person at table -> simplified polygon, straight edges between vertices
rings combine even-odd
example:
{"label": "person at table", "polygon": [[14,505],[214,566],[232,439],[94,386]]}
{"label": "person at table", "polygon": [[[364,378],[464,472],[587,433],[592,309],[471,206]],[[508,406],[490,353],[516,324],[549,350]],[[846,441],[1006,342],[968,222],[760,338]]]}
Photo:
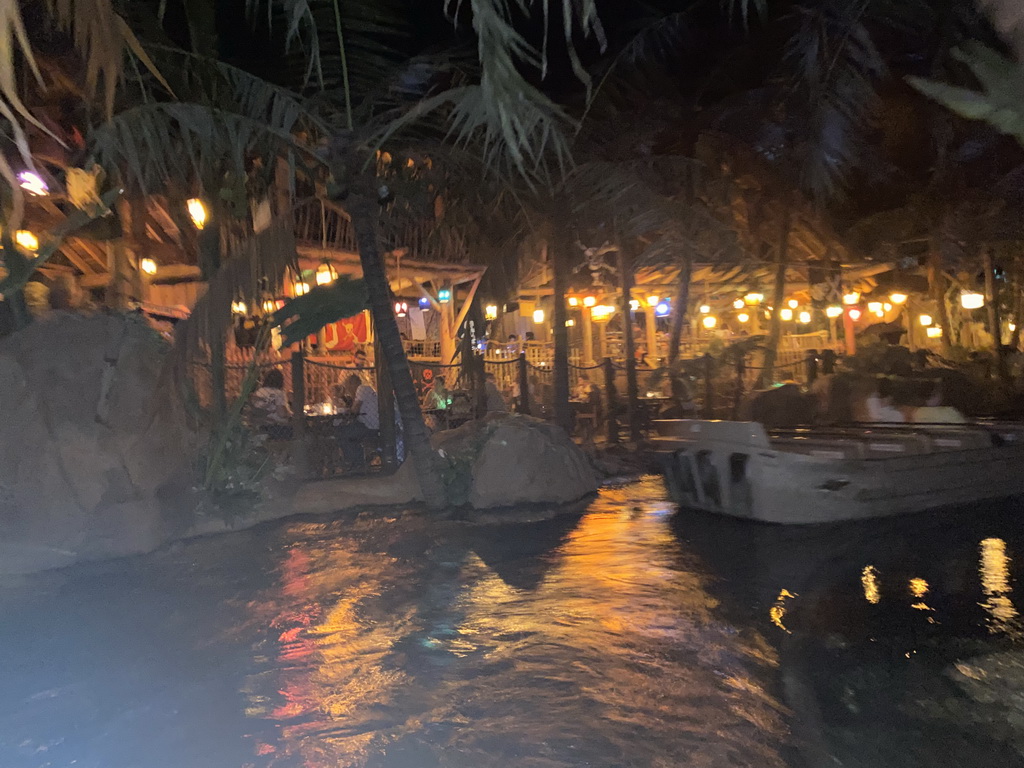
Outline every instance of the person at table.
{"label": "person at table", "polygon": [[449,408],[451,400],[451,393],[447,387],[443,376],[435,376],[432,382],[432,385],[425,395],[422,406],[425,411],[441,411]]}
{"label": "person at table", "polygon": [[343,454],[347,468],[351,469],[364,463],[363,443],[369,438],[379,436],[379,418],[377,393],[373,387],[361,381],[357,374],[351,374],[345,381],[346,388],[355,388],[354,400],[348,412],[354,419],[338,427],[337,440]]}
{"label": "person at table", "polygon": [[508,412],[508,406],[503,396],[496,383],[496,378],[494,373],[485,373],[485,389],[486,411],[487,414]]}
{"label": "person at table", "polygon": [[273,368],[265,374],[259,388],[252,393],[249,402],[249,415],[251,423],[274,439],[284,440],[291,439],[291,413],[284,388],[284,378],[281,370]]}

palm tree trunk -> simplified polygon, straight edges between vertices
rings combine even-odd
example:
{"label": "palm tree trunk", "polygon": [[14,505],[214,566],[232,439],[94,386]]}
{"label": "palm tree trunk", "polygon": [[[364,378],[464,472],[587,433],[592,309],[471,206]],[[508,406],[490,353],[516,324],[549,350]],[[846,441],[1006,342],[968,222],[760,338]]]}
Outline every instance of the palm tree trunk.
{"label": "palm tree trunk", "polygon": [[941,243],[938,236],[933,235],[929,241],[928,266],[928,278],[930,293],[935,304],[939,324],[942,330],[941,345],[944,352],[948,353],[952,346],[952,330],[945,300],[946,281],[942,257]]}
{"label": "palm tree trunk", "polygon": [[628,245],[620,244],[618,261],[621,288],[620,309],[623,322],[623,335],[627,390],[627,412],[631,441],[636,442],[642,438],[639,415],[638,388],[635,351],[635,342],[631,317],[631,309],[633,278],[633,252],[627,252]]}
{"label": "palm tree trunk", "polygon": [[366,194],[352,193],[345,202],[352,221],[367,289],[369,302],[384,360],[389,372],[396,403],[403,423],[406,448],[412,459],[424,500],[430,509],[438,510],[447,506],[447,494],[440,475],[435,466],[435,455],[432,449],[407,359],[393,310],[391,293],[380,252],[376,227],[377,205],[375,200]]}
{"label": "palm tree trunk", "polygon": [[567,314],[565,294],[567,285],[567,258],[569,245],[567,223],[561,214],[565,213],[567,208],[562,201],[556,201],[554,209],[559,212],[559,220],[548,221],[550,255],[553,274],[553,340],[554,344],[553,359],[554,409],[555,422],[570,434],[572,429],[572,414],[570,406],[569,351],[568,330],[566,326]]}
{"label": "palm tree trunk", "polygon": [[668,353],[668,367],[672,367],[678,360],[683,325],[687,314],[689,295],[689,291],[692,273],[692,257],[688,256],[681,262],[672,320],[672,325]]}
{"label": "palm tree trunk", "polygon": [[992,247],[985,245],[983,249],[984,283],[985,287],[988,328],[993,340],[993,347],[998,375],[1005,381],[1008,377],[1008,373],[1005,363],[1004,348],[1001,341],[1001,321],[999,309],[1000,296],[994,278],[995,265],[993,260]]}
{"label": "palm tree trunk", "polygon": [[777,263],[773,294],[772,312],[769,328],[769,335],[764,354],[762,371],[758,380],[757,388],[765,388],[774,382],[774,369],[782,333],[781,312],[785,298],[789,238],[792,220],[791,209],[787,204],[783,212],[777,248]]}

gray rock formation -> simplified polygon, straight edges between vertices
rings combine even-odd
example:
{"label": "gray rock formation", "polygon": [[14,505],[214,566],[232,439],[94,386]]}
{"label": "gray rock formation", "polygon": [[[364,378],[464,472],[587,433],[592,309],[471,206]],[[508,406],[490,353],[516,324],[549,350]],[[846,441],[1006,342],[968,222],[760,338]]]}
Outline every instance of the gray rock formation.
{"label": "gray rock formation", "polygon": [[453,502],[481,509],[527,504],[563,504],[577,500],[597,491],[598,479],[587,457],[559,427],[533,418],[502,414],[466,424],[458,429],[437,434],[434,442],[450,465],[448,484]]}
{"label": "gray rock formation", "polygon": [[0,571],[35,570],[77,561],[150,551],[190,524],[190,514],[174,504],[191,485],[197,437],[177,400],[159,386],[168,346],[142,320],[134,316],[56,312],[0,342]]}

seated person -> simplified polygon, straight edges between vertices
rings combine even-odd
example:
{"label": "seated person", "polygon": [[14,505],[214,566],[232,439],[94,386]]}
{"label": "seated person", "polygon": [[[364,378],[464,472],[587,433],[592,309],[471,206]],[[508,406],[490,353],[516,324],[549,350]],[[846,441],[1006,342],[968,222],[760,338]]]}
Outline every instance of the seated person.
{"label": "seated person", "polygon": [[955,408],[945,404],[940,384],[932,381],[922,381],[921,385],[920,394],[923,405],[919,407],[911,409],[909,419],[912,423],[925,424],[960,424],[967,423],[966,417]]}
{"label": "seated person", "polygon": [[355,417],[352,421],[341,425],[337,433],[337,440],[342,451],[347,468],[354,468],[364,463],[363,443],[367,438],[378,436],[380,427],[377,394],[373,387],[361,381],[357,374],[351,374],[344,383],[345,387],[355,391],[354,400],[347,412]]}
{"label": "seated person", "polygon": [[443,376],[435,376],[431,387],[424,396],[422,406],[425,410],[430,411],[447,410],[451,403],[451,394],[447,387]]}
{"label": "seated person", "polygon": [[658,416],[665,419],[686,419],[697,418],[697,409],[690,388],[684,376],[676,373],[670,373],[667,377],[670,401]]}
{"label": "seated person", "polygon": [[248,404],[249,418],[253,426],[258,427],[274,439],[291,439],[291,413],[284,388],[284,380],[283,373],[275,367],[265,374],[260,387],[252,393]]}
{"label": "seated person", "polygon": [[907,421],[905,413],[894,403],[892,382],[887,378],[879,378],[876,385],[864,400],[863,407],[864,412],[863,420],[876,423],[903,423]]}
{"label": "seated person", "polygon": [[496,382],[496,376],[492,373],[485,373],[485,388],[486,414],[497,413],[507,413],[508,407],[502,394],[498,388]]}

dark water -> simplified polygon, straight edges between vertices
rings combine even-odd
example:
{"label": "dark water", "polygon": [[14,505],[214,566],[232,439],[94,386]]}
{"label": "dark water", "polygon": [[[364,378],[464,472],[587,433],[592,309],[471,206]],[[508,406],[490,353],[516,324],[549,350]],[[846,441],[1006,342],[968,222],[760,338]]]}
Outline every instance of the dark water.
{"label": "dark water", "polygon": [[0,589],[0,767],[151,768],[521,767],[600,766],[919,766],[1020,765],[1020,755],[970,713],[975,711],[943,669],[959,658],[1016,646],[1020,633],[1014,592],[1024,554],[1024,531],[1015,508],[1005,507],[809,531],[747,524],[686,513],[674,515],[656,478],[604,493],[583,516],[532,524],[481,527],[431,522],[419,515],[290,521],[244,533],[201,540],[156,555],[24,578]]}

